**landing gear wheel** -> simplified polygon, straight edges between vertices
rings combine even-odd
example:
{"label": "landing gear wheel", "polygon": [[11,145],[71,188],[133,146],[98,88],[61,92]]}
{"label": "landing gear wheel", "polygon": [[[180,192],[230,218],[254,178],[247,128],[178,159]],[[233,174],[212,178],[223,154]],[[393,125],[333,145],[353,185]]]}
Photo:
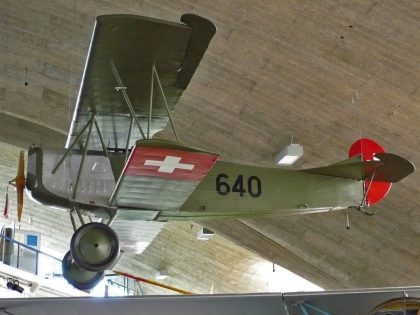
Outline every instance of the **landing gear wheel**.
{"label": "landing gear wheel", "polygon": [[96,223],[89,223],[82,226],[73,234],[70,245],[70,253],[77,265],[89,271],[101,271],[111,269],[116,263],[118,259],[120,250],[117,234],[108,225],[94,222]]}
{"label": "landing gear wheel", "polygon": [[84,291],[89,290],[95,287],[104,277],[105,273],[104,271],[96,272],[86,270],[78,266],[74,261],[69,250],[64,257],[62,261],[62,269],[63,277],[72,285],[76,288]]}

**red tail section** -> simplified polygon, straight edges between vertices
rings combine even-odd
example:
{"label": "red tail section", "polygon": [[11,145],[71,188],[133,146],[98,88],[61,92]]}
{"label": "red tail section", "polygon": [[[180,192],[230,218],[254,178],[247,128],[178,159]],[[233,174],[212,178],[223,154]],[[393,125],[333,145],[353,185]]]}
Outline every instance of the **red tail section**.
{"label": "red tail section", "polygon": [[[379,153],[384,153],[384,149],[377,143],[370,139],[362,138],[353,143],[349,151],[349,158],[357,155],[361,155],[363,161],[370,161],[374,159],[374,154]],[[364,183],[364,187],[365,191],[369,188],[366,198],[365,202],[366,206],[370,206],[378,202],[384,198],[390,190],[392,183],[388,182],[384,182],[365,180]]]}

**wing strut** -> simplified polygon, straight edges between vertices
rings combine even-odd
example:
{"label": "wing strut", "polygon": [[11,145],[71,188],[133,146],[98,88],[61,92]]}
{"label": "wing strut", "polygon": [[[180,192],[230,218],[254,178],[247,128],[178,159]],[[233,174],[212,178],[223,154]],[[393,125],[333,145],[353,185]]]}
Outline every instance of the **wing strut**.
{"label": "wing strut", "polygon": [[[152,120],[153,101],[154,83],[155,78],[164,101],[166,111],[170,122],[171,127],[175,136],[177,142],[179,143],[179,138],[175,128],[167,101],[155,64],[153,64],[152,69],[151,81],[149,110],[147,132],[147,138],[145,135],[136,114],[132,104],[130,100],[126,91],[126,86],[124,86],[123,82],[112,60],[110,62],[111,68],[117,82],[118,86],[115,87],[116,90],[121,92],[127,105],[130,112],[131,116],[135,121],[142,135],[143,139],[150,139],[150,132]],[[128,150],[128,147],[125,149]]]}
{"label": "wing strut", "polygon": [[140,131],[143,138],[144,139],[146,139],[146,137],[141,126],[134,109],[126,91],[126,85],[125,87],[120,76],[112,60],[110,60],[111,68],[117,82],[118,86],[114,88],[118,91],[122,91],[121,92],[127,105],[131,115],[134,119]]}
{"label": "wing strut", "polygon": [[150,131],[152,120],[153,99],[154,85],[154,78],[155,64],[153,64],[152,68],[151,77],[151,81],[150,98],[149,115],[148,120],[147,139],[150,139]]}
{"label": "wing strut", "polygon": [[128,157],[128,153],[129,153],[128,149],[130,142],[132,132],[132,128],[134,123],[134,119],[132,118],[131,118],[129,127],[129,131],[127,137],[127,139],[125,151],[125,164],[127,161]]}
{"label": "wing strut", "polygon": [[161,84],[157,71],[155,66],[153,64],[153,70],[159,86],[164,102],[171,126],[175,136],[177,142],[179,143],[179,139],[174,125],[172,119],[167,101]]}
{"label": "wing strut", "polygon": [[84,163],[88,150],[88,146],[92,129],[93,126],[95,121],[96,121],[96,114],[92,112],[92,116],[91,121],[86,139],[84,147],[84,150],[82,158],[80,164],[78,172],[76,179],[76,182],[73,191],[72,198],[75,199],[80,178]]}
{"label": "wing strut", "polygon": [[84,132],[89,126],[90,130],[93,123],[95,120],[95,114],[93,114],[86,125],[84,126],[73,142],[67,149],[65,153],[64,153],[62,157],[52,171],[52,174],[54,174],[70,152],[78,142],[81,138],[83,136]]}
{"label": "wing strut", "polygon": [[83,128],[76,138],[63,155],[52,171],[53,175],[61,165],[70,152],[78,142],[82,136],[86,129],[88,129],[86,140],[84,145],[82,158],[80,164],[74,188],[73,189],[72,199],[75,199],[80,178],[84,163],[88,150],[88,146],[93,126],[95,125],[97,129],[100,136],[104,151],[107,157],[107,154],[99,128],[96,121],[96,113],[91,113],[91,117],[88,122]]}
{"label": "wing strut", "polygon": [[97,121],[96,118],[94,120],[96,129],[101,143],[102,148],[106,157],[109,157],[107,149],[105,145],[103,137],[101,132]]}

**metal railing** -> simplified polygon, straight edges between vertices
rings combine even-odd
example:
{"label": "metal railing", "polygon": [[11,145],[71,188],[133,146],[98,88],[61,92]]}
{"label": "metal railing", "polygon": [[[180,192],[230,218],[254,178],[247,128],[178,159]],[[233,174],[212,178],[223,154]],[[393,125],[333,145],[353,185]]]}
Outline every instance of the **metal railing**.
{"label": "metal railing", "polygon": [[[59,265],[61,267],[61,260],[51,255],[41,251],[29,245],[20,242],[0,232],[0,261],[15,268],[23,270],[34,274],[39,276],[39,263],[41,258],[52,260],[53,264]],[[56,274],[53,269],[51,276],[62,276],[60,267],[60,271]]]}
{"label": "metal railing", "polygon": [[[29,245],[25,244],[5,235],[4,233],[0,233],[0,261],[9,266],[46,278],[62,278],[62,269],[61,271],[62,260],[55,257]],[[120,288],[124,295],[143,295],[143,291],[139,282],[132,279],[114,273],[106,274],[107,284],[110,286]],[[40,270],[40,264],[43,268],[47,270]]]}

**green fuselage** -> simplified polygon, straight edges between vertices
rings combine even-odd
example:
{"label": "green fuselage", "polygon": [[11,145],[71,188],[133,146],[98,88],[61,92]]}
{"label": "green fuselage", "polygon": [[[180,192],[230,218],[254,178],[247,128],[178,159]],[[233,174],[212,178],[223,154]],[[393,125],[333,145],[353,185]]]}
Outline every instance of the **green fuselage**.
{"label": "green fuselage", "polygon": [[189,197],[179,211],[162,211],[157,220],[166,220],[199,219],[223,217],[235,218],[273,214],[282,214],[316,212],[334,210],[360,205],[363,198],[363,186],[362,182],[343,178],[313,174],[303,171],[251,166],[219,161]]}
{"label": "green fuselage", "polygon": [[[96,216],[107,216],[110,211],[118,210],[117,219],[166,221],[173,220],[197,220],[221,218],[238,218],[276,214],[308,213],[343,209],[361,205],[363,200],[363,182],[345,177],[315,174],[313,170],[292,170],[273,167],[261,167],[218,161],[197,185],[185,188],[184,181],[176,181],[172,184],[168,184],[172,180],[156,179],[156,177],[134,176],[129,186],[118,191],[115,203],[109,204],[112,190],[115,185],[114,176],[122,172],[124,155],[120,153],[118,159],[111,158],[106,169],[108,158],[92,154],[88,155],[85,170],[91,170],[95,164],[100,162],[105,169],[106,178],[102,173],[93,176],[88,172],[82,176],[80,181],[84,183],[79,189],[75,199],[71,200],[67,186],[70,175],[69,170],[63,168],[53,175],[50,170],[62,152],[48,151],[45,156],[41,148],[33,148],[29,151],[27,185],[34,198],[47,205],[64,208],[70,207],[72,202],[77,204],[80,209],[88,211]],[[148,140],[138,144],[147,147],[159,147],[194,150],[193,149],[176,144]],[[346,164],[336,164],[329,173],[338,174],[337,167],[345,168]],[[77,165],[78,154],[74,153],[72,157]],[[108,191],[103,189],[109,186]]]}

